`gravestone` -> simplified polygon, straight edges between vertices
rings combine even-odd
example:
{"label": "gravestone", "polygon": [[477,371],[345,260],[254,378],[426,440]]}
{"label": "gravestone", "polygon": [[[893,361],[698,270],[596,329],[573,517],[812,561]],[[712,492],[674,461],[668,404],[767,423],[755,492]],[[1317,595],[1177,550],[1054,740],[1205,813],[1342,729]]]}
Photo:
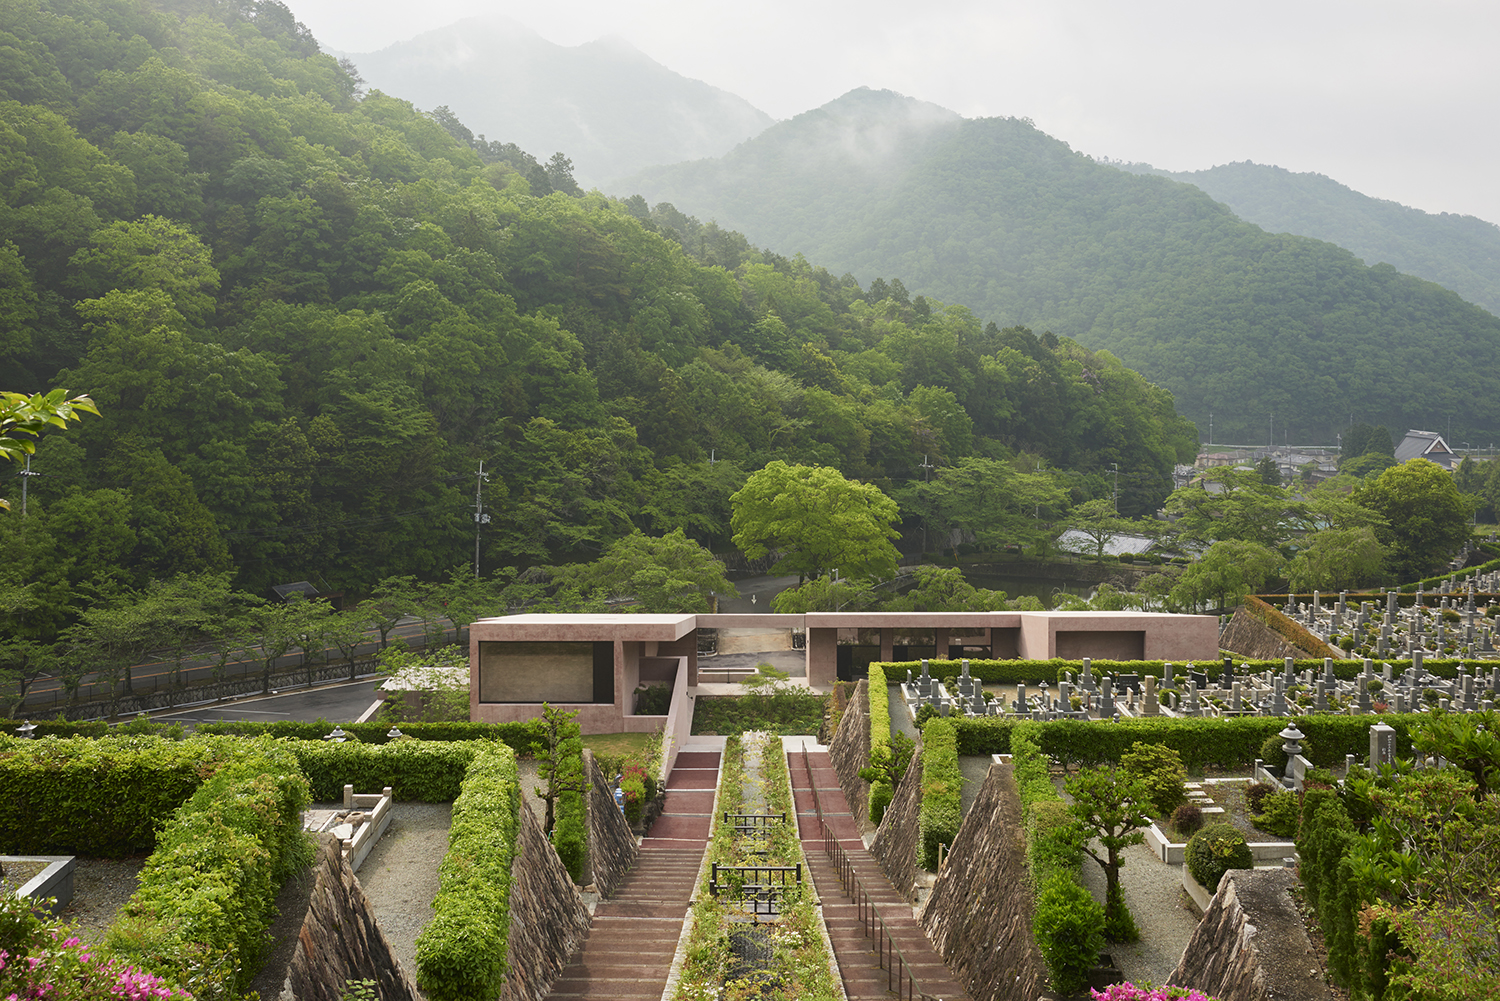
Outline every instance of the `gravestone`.
{"label": "gravestone", "polygon": [[1393,728],[1383,723],[1378,723],[1371,726],[1369,735],[1370,747],[1369,767],[1374,770],[1381,764],[1389,764],[1395,760],[1395,741],[1396,733]]}
{"label": "gravestone", "polygon": [[1144,692],[1142,706],[1142,714],[1146,716],[1155,716],[1160,714],[1160,710],[1156,690],[1156,676],[1147,674],[1144,679]]}

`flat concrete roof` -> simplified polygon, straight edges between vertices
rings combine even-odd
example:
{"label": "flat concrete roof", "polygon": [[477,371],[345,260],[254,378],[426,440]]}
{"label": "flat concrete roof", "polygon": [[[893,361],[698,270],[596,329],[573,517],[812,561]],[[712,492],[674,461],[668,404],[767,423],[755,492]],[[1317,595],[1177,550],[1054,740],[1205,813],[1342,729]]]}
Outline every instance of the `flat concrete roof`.
{"label": "flat concrete roof", "polygon": [[526,614],[480,619],[471,625],[472,635],[481,640],[538,641],[676,641],[697,627],[696,615],[688,614],[563,614]]}

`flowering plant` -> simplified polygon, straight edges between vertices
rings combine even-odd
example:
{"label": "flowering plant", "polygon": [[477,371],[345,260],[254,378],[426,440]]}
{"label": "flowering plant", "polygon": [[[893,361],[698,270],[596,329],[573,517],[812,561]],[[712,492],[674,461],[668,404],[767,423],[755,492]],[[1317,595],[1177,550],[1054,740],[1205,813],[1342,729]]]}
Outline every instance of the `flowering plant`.
{"label": "flowering plant", "polygon": [[1112,985],[1104,990],[1090,990],[1091,997],[1097,1001],[1217,1001],[1195,989],[1168,985],[1153,987],[1149,985],[1139,986],[1127,982]]}
{"label": "flowering plant", "polygon": [[22,902],[15,898],[0,902],[0,997],[7,1001],[188,1001],[193,997],[138,967],[126,965],[91,946],[84,945],[69,926],[55,921],[38,919],[29,911],[33,901]]}

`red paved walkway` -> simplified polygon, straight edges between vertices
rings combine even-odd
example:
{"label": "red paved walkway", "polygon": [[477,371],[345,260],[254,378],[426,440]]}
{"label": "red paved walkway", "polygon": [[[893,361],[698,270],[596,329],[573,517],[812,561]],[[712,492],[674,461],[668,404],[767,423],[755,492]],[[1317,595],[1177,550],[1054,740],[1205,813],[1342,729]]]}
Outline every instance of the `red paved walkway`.
{"label": "red paved walkway", "polygon": [[949,973],[913,917],[910,902],[897,892],[866,850],[826,751],[809,752],[810,776],[801,751],[791,751],[788,759],[804,852],[818,894],[822,899],[824,916],[849,1001],[888,1001],[896,982],[880,964],[876,941],[866,937],[856,906],[839,881],[837,870],[825,855],[823,831],[814,808],[813,786],[823,810],[823,819],[849,857],[857,875],[898,948],[915,974],[920,992],[938,999],[968,999],[968,995]]}
{"label": "red paved walkway", "polygon": [[622,1001],[658,1001],[663,993],[710,831],[714,790],[717,785],[720,751],[681,751],[669,776],[664,810],[642,842],[639,860],[612,898],[598,902],[586,943],[554,985],[551,999],[618,999]]}

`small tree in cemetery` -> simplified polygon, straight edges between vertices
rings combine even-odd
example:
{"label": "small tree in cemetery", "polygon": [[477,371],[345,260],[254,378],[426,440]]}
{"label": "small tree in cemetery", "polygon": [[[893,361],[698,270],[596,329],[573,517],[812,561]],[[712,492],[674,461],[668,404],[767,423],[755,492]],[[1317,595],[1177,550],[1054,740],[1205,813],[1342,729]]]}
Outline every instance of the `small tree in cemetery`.
{"label": "small tree in cemetery", "polygon": [[1121,849],[1144,842],[1142,829],[1152,822],[1146,812],[1151,802],[1151,789],[1137,774],[1105,766],[1085,770],[1066,781],[1065,790],[1073,800],[1069,810],[1082,824],[1091,837],[1097,839],[1104,852],[1103,858],[1087,842],[1083,848],[1103,869],[1106,877],[1105,934],[1112,942],[1136,941],[1140,936],[1125,904],[1119,881],[1119,871],[1122,865]]}
{"label": "small tree in cemetery", "polygon": [[576,882],[582,879],[587,843],[584,816],[584,796],[590,788],[583,767],[581,730],[575,718],[578,713],[543,704],[543,736],[545,743],[536,755],[539,768],[538,777],[544,784],[536,787],[536,793],[545,803],[544,829],[552,837],[555,849]]}

